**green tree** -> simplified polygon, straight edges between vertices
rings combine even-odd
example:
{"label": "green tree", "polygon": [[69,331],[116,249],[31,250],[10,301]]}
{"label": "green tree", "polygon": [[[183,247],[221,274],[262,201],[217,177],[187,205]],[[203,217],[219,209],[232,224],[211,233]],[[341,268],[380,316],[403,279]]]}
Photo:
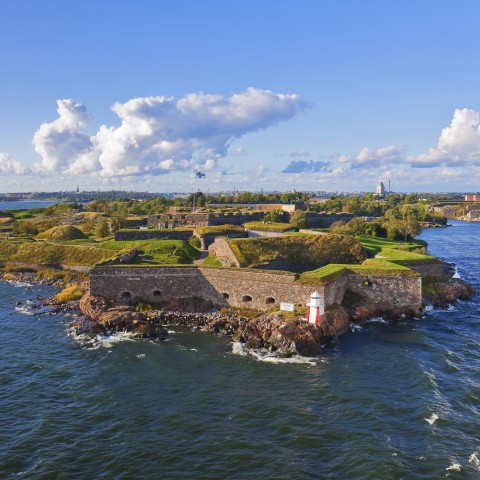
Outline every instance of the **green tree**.
{"label": "green tree", "polygon": [[105,238],[106,237],[110,234],[110,230],[109,223],[107,219],[102,219],[99,223],[96,230],[96,235],[101,238]]}
{"label": "green tree", "polygon": [[268,211],[265,216],[264,219],[265,222],[270,222],[277,223],[282,221],[281,217],[280,212],[279,210],[270,210],[272,211]]}
{"label": "green tree", "polygon": [[125,228],[127,224],[126,219],[124,216],[116,216],[112,218],[110,222],[110,229],[112,233],[114,233],[119,230]]}
{"label": "green tree", "polygon": [[300,210],[296,210],[290,217],[290,219],[289,223],[299,229],[302,228],[308,228],[308,224],[307,217],[305,212]]}

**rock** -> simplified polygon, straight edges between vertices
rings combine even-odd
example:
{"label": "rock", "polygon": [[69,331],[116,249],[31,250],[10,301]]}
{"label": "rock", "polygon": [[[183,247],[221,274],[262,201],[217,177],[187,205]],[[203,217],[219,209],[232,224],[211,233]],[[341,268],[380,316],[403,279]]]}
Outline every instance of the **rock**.
{"label": "rock", "polygon": [[446,308],[450,305],[455,303],[458,300],[465,300],[473,296],[477,292],[474,288],[460,281],[451,281],[444,283],[437,283],[435,287],[435,292],[424,294],[423,299],[423,303],[426,305],[431,305],[440,308]]}
{"label": "rock", "polygon": [[81,312],[95,322],[102,326],[105,330],[114,331],[123,331],[132,332],[139,336],[144,337],[156,336],[156,330],[148,320],[148,318],[144,313],[136,311],[133,307],[125,305],[117,305],[109,306],[104,298],[100,297],[95,297],[87,293],[82,298],[79,305]]}

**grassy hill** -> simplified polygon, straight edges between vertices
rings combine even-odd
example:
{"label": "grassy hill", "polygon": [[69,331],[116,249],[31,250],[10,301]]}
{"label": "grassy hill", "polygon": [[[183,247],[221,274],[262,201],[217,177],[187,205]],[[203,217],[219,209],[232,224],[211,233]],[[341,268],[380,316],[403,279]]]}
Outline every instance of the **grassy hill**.
{"label": "grassy hill", "polygon": [[47,230],[37,235],[36,239],[43,239],[45,240],[62,242],[83,239],[87,239],[86,235],[79,229],[71,225],[60,225]]}
{"label": "grassy hill", "polygon": [[53,244],[44,242],[26,241],[5,241],[0,241],[0,262],[16,262],[38,264],[55,264],[72,265],[91,266],[100,261],[113,257],[115,253],[107,250],[90,246],[82,246],[59,244]]}
{"label": "grassy hill", "polygon": [[293,271],[301,271],[317,269],[331,263],[340,264],[361,264],[366,258],[366,254],[359,242],[352,237],[344,235],[327,235],[318,236],[308,235],[297,235],[274,237],[267,237],[243,239],[229,239],[229,244],[242,267],[278,269]]}

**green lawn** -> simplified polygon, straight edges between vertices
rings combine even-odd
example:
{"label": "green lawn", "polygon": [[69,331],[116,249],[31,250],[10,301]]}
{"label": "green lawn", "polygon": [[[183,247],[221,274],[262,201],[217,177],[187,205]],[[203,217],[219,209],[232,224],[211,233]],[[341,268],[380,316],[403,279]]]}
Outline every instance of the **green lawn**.
{"label": "green lawn", "polygon": [[203,236],[208,235],[215,235],[220,236],[230,234],[241,233],[245,233],[245,229],[243,227],[236,225],[219,225],[217,226],[211,226],[197,227],[196,230],[199,234]]}
{"label": "green lawn", "polygon": [[365,261],[362,265],[342,264],[330,264],[316,270],[303,273],[299,278],[298,283],[315,284],[324,284],[329,283],[349,274],[379,275],[394,276],[406,276],[419,277],[418,273],[406,267],[385,260],[377,259],[370,259]]}
{"label": "green lawn", "polygon": [[191,263],[199,257],[200,252],[185,241],[177,240],[169,240],[152,239],[148,240],[120,241],[110,240],[98,243],[97,247],[101,249],[115,250],[116,251],[130,249],[137,249],[142,253],[133,260],[133,264],[187,264]]}
{"label": "green lawn", "polygon": [[215,256],[207,255],[207,256],[201,264],[203,266],[207,266],[220,267],[223,265],[222,264]]}
{"label": "green lawn", "polygon": [[416,240],[408,242],[401,242],[394,240],[379,237],[363,236],[355,237],[362,245],[369,254],[374,255],[378,254],[385,248],[392,248],[402,250],[409,250],[422,249],[427,247],[427,243],[422,240]]}
{"label": "green lawn", "polygon": [[295,228],[294,226],[286,223],[274,223],[276,222],[269,223],[265,223],[258,221],[256,222],[249,222],[244,224],[245,229],[251,230],[264,231],[273,232],[277,232],[281,233],[286,232],[289,230],[294,230]]}

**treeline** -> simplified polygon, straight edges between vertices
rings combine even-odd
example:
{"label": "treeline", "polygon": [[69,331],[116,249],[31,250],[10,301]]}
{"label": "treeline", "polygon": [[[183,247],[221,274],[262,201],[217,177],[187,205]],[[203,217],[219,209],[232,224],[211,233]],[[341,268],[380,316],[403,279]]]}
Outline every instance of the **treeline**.
{"label": "treeline", "polygon": [[406,241],[412,239],[421,232],[422,224],[433,224],[446,225],[448,219],[437,212],[431,211],[429,206],[423,203],[398,205],[385,211],[383,216],[367,221],[361,217],[354,218],[348,222],[339,221],[331,225],[330,230],[333,233],[346,234],[356,236],[364,235],[387,238]]}

